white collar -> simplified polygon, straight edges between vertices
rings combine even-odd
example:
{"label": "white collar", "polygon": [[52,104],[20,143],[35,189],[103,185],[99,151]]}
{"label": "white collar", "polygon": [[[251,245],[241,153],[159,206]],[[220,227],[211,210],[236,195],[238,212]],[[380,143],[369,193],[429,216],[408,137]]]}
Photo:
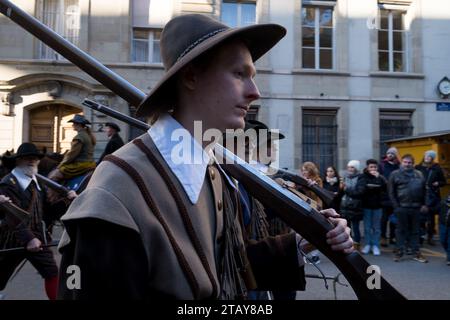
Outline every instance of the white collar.
{"label": "white collar", "polygon": [[33,175],[33,178],[30,177],[26,175],[21,171],[14,168],[11,173],[17,178],[19,184],[24,192],[28,187],[32,180],[33,181],[35,182],[38,190],[41,191],[41,189],[35,175]]}
{"label": "white collar", "polygon": [[[196,204],[198,200],[205,178],[206,171],[209,164],[215,161],[212,152],[207,153],[185,128],[169,114],[165,114],[160,116],[148,131],[162,157],[181,184],[192,204]],[[180,152],[186,150],[188,154],[184,154]]]}

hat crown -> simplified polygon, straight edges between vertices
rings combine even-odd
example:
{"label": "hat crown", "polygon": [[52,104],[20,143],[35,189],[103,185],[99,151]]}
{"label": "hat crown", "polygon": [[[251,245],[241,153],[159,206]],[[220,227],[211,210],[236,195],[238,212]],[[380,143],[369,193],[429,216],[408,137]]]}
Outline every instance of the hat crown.
{"label": "hat crown", "polygon": [[13,156],[16,158],[18,158],[24,156],[36,156],[40,158],[44,155],[38,150],[38,149],[35,144],[27,142],[25,142],[21,144],[17,150],[17,153]]}
{"label": "hat crown", "polygon": [[33,152],[34,153],[39,153],[39,152],[36,146],[32,143],[25,142],[20,145],[17,151],[18,156],[20,154],[21,154]]}
{"label": "hat crown", "polygon": [[160,42],[162,60],[166,71],[172,67],[178,60],[202,42],[212,36],[225,30],[230,28],[224,24],[205,15],[199,14],[188,14],[176,17],[169,21],[163,30]]}
{"label": "hat crown", "polygon": [[90,123],[83,115],[77,114],[72,118],[72,119],[67,122],[70,122],[82,124],[90,124]]}

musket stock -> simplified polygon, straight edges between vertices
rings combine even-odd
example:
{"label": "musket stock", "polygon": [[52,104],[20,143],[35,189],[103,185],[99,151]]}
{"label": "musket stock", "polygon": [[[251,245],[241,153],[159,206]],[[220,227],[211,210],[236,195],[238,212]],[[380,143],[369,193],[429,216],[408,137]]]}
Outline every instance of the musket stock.
{"label": "musket stock", "polygon": [[5,212],[13,216],[19,223],[25,222],[30,219],[30,214],[26,211],[22,209],[14,204],[10,202],[3,202],[5,203],[0,203],[0,208],[4,210],[4,212]]}
{"label": "musket stock", "polygon": [[[380,289],[368,289],[367,284],[368,277],[372,275],[369,271],[369,263],[357,252],[347,255],[341,252],[332,251],[330,247],[326,242],[326,234],[332,227],[329,221],[303,201],[287,190],[284,190],[268,177],[259,172],[241,160],[239,162],[232,153],[222,147],[222,154],[232,162],[222,165],[227,173],[242,183],[253,196],[277,214],[291,227],[327,256],[341,271],[360,299],[393,299],[404,300],[403,295],[396,290],[380,275],[381,283]],[[39,39],[54,50],[76,65],[81,69],[132,105],[137,106],[144,100],[145,94],[96,60],[85,53],[34,18],[17,7],[7,0],[0,0],[0,11]],[[145,130],[149,126],[142,122],[136,124],[136,120],[123,114],[121,120]],[[117,112],[108,114],[113,117]]]}
{"label": "musket stock", "polygon": [[274,169],[278,171],[274,175],[270,175],[272,179],[280,178],[294,182],[294,183],[303,187],[309,189],[317,195],[322,201],[326,207],[330,207],[332,203],[336,196],[334,193],[327,190],[316,185],[309,185],[308,181],[304,177],[300,176],[295,173],[286,170],[280,169]]}

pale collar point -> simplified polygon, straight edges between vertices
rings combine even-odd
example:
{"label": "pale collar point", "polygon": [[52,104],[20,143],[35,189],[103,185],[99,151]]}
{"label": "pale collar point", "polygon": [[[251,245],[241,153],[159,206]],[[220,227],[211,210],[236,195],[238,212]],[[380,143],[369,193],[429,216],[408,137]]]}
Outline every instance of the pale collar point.
{"label": "pale collar point", "polygon": [[21,171],[16,168],[14,168],[11,173],[15,176],[22,190],[26,190],[31,182],[32,181],[34,181],[36,185],[38,190],[41,191],[40,185],[39,184],[35,175],[34,174],[32,178],[26,175]]}
{"label": "pale collar point", "polygon": [[[192,204],[196,204],[198,200],[205,178],[207,167],[211,160],[211,157],[183,126],[169,114],[165,114],[160,116],[156,122],[149,128],[148,133],[152,139],[161,155],[169,167],[181,184]],[[177,132],[183,134],[183,138],[188,137],[187,145],[190,145],[190,153],[185,161],[175,161],[172,157],[174,156],[173,151],[183,145],[186,145],[186,141],[175,140],[177,138],[174,134],[175,130],[181,130]],[[201,155],[201,159],[198,159],[199,155]]]}

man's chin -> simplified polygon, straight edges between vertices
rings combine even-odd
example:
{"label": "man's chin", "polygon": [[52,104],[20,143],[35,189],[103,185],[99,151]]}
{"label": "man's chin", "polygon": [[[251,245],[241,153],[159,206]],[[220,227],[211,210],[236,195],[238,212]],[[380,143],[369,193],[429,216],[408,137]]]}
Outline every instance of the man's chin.
{"label": "man's chin", "polygon": [[38,173],[38,171],[36,167],[27,166],[25,167],[21,167],[21,171],[22,171],[24,175],[31,177],[32,177]]}

